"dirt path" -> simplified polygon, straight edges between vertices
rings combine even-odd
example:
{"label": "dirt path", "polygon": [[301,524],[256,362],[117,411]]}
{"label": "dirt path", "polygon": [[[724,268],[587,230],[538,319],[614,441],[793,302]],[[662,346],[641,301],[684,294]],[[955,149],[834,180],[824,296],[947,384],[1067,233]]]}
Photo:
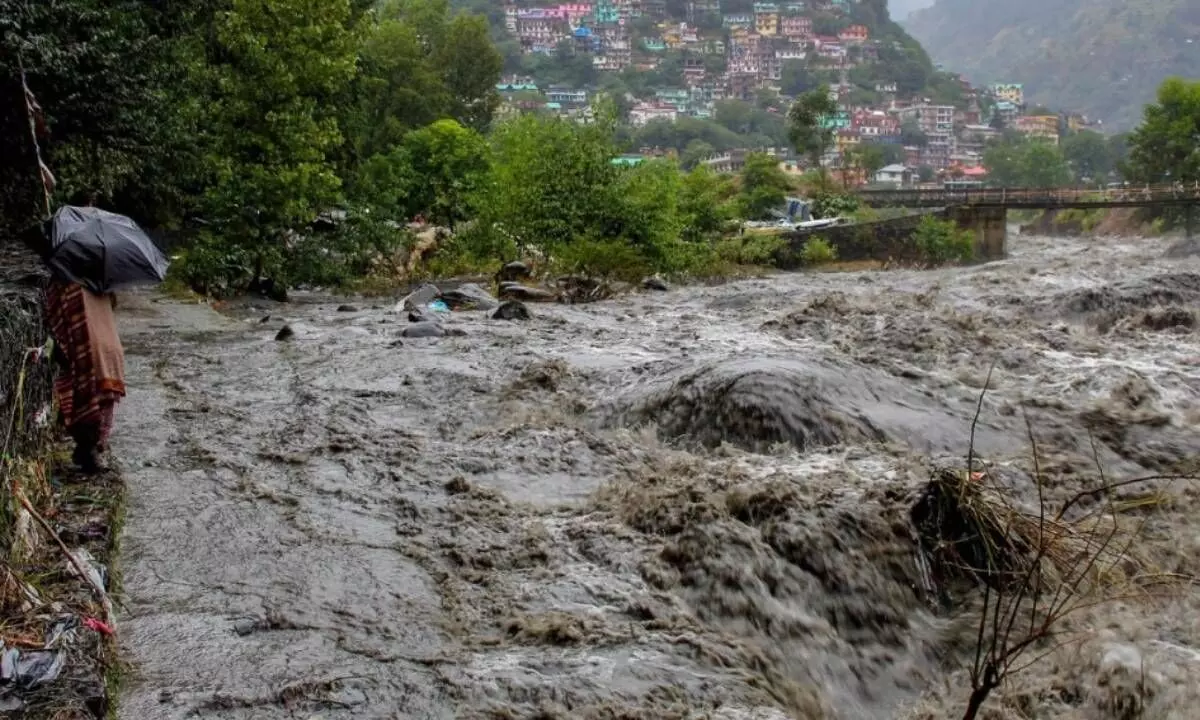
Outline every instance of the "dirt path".
{"label": "dirt path", "polygon": [[[905,513],[928,456],[965,450],[971,415],[990,367],[993,375],[979,439],[988,456],[1019,461],[1028,451],[1021,406],[1036,423],[1063,489],[1089,460],[1086,425],[1121,425],[1101,445],[1103,461],[1118,476],[1195,458],[1200,266],[1166,262],[1151,241],[1014,240],[1014,259],[969,270],[788,276],[633,297],[589,306],[533,306],[534,321],[512,324],[465,312],[449,319],[465,336],[399,340],[405,318],[386,307],[342,309],[333,298],[307,298],[287,306],[246,305],[224,314],[143,296],[125,302],[122,320],[131,381],[115,444],[131,489],[123,564],[128,607],[120,630],[135,671],[120,705],[122,718],[779,717],[889,718],[919,701],[964,641],[962,624],[933,615],[921,595]],[[1128,630],[1126,635],[1200,648],[1200,635],[1181,620]],[[297,331],[289,342],[272,339],[284,320]],[[934,718],[956,700],[932,698]],[[1172,549],[1181,559],[1199,540]]]}

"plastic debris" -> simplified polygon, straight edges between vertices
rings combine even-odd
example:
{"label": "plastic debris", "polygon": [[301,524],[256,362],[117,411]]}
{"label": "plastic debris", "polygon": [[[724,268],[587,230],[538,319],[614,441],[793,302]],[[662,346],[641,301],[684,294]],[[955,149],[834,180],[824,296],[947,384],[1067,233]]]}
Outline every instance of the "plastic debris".
{"label": "plastic debris", "polygon": [[450,309],[444,301],[440,299],[436,299],[428,303],[426,307],[432,311],[442,313],[446,313],[450,312]]}
{"label": "plastic debris", "polygon": [[84,619],[84,626],[92,630],[100,633],[106,636],[112,636],[116,633],[113,628],[99,619],[89,617]]}
{"label": "plastic debris", "polygon": [[27,690],[52,682],[60,676],[66,661],[65,653],[57,650],[43,650],[21,651],[15,648],[7,648],[0,655],[0,697],[7,697],[12,689]]}
{"label": "plastic debris", "polygon": [[107,589],[107,569],[93,557],[86,548],[78,548],[70,552],[75,564],[70,564],[71,570],[77,573],[75,566],[86,569],[88,577],[86,579],[96,588]]}

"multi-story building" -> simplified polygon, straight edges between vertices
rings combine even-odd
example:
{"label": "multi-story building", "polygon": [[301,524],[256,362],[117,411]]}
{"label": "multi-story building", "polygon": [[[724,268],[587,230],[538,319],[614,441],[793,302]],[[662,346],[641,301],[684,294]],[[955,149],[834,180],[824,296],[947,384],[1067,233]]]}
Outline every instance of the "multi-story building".
{"label": "multi-story building", "polygon": [[684,60],[683,76],[687,85],[691,87],[701,83],[705,80],[707,73],[703,58],[688,55]]}
{"label": "multi-story building", "polygon": [[807,39],[813,35],[813,25],[812,18],[806,16],[788,15],[782,18],[780,23],[782,33],[789,38],[799,40]]}
{"label": "multi-story building", "polygon": [[670,105],[654,103],[639,103],[630,110],[629,117],[630,123],[635,126],[641,126],[653,121],[659,120],[674,121],[678,118],[679,112],[676,108]]}
{"label": "multi-story building", "polygon": [[812,44],[817,56],[827,61],[835,61],[839,62],[845,58],[847,54],[846,48],[839,38],[828,36],[818,36],[813,39]]}
{"label": "multi-story building", "polygon": [[926,135],[945,134],[953,135],[955,108],[950,105],[932,105],[926,100],[902,109],[898,113],[901,123],[914,121]]}
{"label": "multi-story building", "polygon": [[727,14],[723,16],[723,26],[727,28],[746,28],[753,27],[755,23],[755,16],[751,14]]}
{"label": "multi-story building", "polygon": [[1019,106],[1009,101],[1002,100],[997,102],[993,107],[992,116],[989,120],[993,122],[998,119],[1005,127],[1011,126],[1020,113]]}
{"label": "multi-story building", "polygon": [[588,100],[588,95],[586,90],[569,88],[557,86],[551,86],[545,91],[546,99],[564,106],[577,106],[586,105]]}
{"label": "multi-story building", "polygon": [[553,49],[557,42],[568,37],[569,27],[566,21],[558,14],[557,9],[535,8],[537,9],[519,10],[517,16],[517,35],[520,42],[526,49],[539,52],[545,52],[545,48]]}
{"label": "multi-story building", "polygon": [[896,116],[880,110],[866,109],[858,109],[852,113],[851,121],[852,125],[864,139],[887,141],[899,137],[901,131],[900,122]]}
{"label": "multi-story building", "polygon": [[848,27],[839,32],[838,37],[844,44],[851,45],[856,45],[866,43],[869,38],[869,32],[866,26],[860,24],[856,24]]}
{"label": "multi-story building", "polygon": [[1059,117],[1055,115],[1045,115],[1043,116],[1025,116],[1017,117],[1015,123],[1015,129],[1027,136],[1050,141],[1057,144],[1059,137]]}
{"label": "multi-story building", "polygon": [[755,29],[759,34],[773,36],[778,34],[780,29],[779,16],[778,12],[757,12],[755,15]]}
{"label": "multi-story building", "polygon": [[999,83],[989,86],[989,92],[996,100],[1009,102],[1019,107],[1024,105],[1023,85],[1015,83]]}

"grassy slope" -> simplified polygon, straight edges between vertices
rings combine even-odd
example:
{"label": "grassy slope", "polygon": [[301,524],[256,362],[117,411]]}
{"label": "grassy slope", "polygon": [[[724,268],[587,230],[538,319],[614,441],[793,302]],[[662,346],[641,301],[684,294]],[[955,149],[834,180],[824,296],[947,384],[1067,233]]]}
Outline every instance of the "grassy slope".
{"label": "grassy slope", "polygon": [[1151,100],[1158,84],[1166,75],[1200,76],[1200,5],[1191,0],[941,0],[933,7],[913,14],[904,24],[938,62],[964,73],[975,82],[1011,81],[1025,83],[1028,102],[1081,112],[1105,122],[1112,130],[1127,129],[1138,123],[1142,105]]}

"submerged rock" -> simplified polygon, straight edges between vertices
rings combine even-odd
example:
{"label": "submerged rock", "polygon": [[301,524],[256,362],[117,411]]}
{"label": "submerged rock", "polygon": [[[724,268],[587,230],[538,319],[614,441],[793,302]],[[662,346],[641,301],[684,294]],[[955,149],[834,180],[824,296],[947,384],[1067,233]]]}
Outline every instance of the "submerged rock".
{"label": "submerged rock", "polygon": [[359,311],[356,306],[348,304],[344,304],[337,307],[337,312],[346,313],[351,313]]}
{"label": "submerged rock", "polygon": [[402,337],[414,338],[433,337],[441,337],[447,334],[445,329],[440,323],[429,320],[415,322],[404,328],[400,333]]}
{"label": "submerged rock", "polygon": [[[971,420],[962,410],[953,410],[889,375],[849,363],[820,358],[801,360],[777,358],[732,360],[701,367],[634,400],[609,421],[632,426],[653,421],[663,436],[713,446],[726,442],[752,451],[763,452],[782,442],[804,450],[849,444],[901,442],[919,451],[960,451],[967,446]],[[1019,446],[1021,438],[993,430],[976,439],[982,451]]]}
{"label": "submerged rock", "polygon": [[286,341],[291,339],[295,336],[295,332],[290,325],[284,325],[277,333],[275,337],[275,341]]}
{"label": "submerged rock", "polygon": [[503,302],[492,315],[493,319],[508,320],[529,320],[531,315],[526,305],[519,301],[513,300]]}
{"label": "submerged rock", "polygon": [[670,291],[670,286],[666,281],[659,277],[655,276],[645,278],[642,282],[642,288],[646,290],[661,291]]}
{"label": "submerged rock", "polygon": [[1181,259],[1200,256],[1200,238],[1194,237],[1184,239],[1177,242],[1170,246],[1164,256],[1169,259]]}

